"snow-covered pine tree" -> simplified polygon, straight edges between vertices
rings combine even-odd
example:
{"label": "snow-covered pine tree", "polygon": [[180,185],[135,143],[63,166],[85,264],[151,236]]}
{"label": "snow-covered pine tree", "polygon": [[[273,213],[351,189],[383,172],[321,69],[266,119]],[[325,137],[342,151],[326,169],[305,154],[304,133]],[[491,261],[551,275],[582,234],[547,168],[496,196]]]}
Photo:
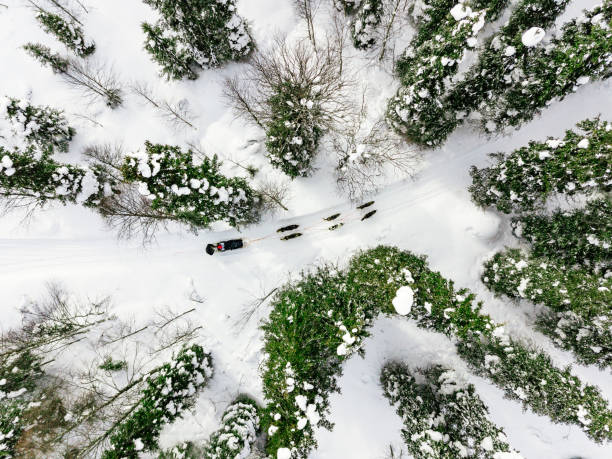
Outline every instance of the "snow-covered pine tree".
{"label": "snow-covered pine tree", "polygon": [[612,316],[609,311],[612,300],[612,277],[594,274],[578,269],[569,269],[565,266],[547,258],[536,257],[516,249],[508,249],[495,255],[484,264],[483,281],[487,287],[496,293],[519,299],[523,298],[535,303],[548,307],[553,313],[544,313],[538,320],[538,327],[562,348],[574,351],[579,361],[589,364],[594,363],[602,367],[612,365]]}
{"label": "snow-covered pine tree", "polygon": [[9,458],[17,456],[16,446],[28,422],[24,418],[24,412],[27,408],[28,403],[35,400],[34,390],[43,373],[41,368],[42,358],[31,353],[28,349],[15,350],[8,347],[4,341],[0,341],[0,456]]}
{"label": "snow-covered pine tree", "polygon": [[143,23],[142,27],[147,37],[145,48],[162,68],[162,74],[171,79],[198,78],[197,69],[205,69],[218,67],[229,61],[240,60],[249,55],[254,48],[245,20],[237,14],[235,0],[142,0],[147,4],[157,10],[161,17],[155,24]]}
{"label": "snow-covered pine tree", "polygon": [[313,100],[312,87],[305,87],[287,81],[268,101],[272,117],[266,125],[266,147],[271,164],[279,169],[292,178],[309,176],[312,171],[312,163],[316,154],[323,131],[319,124],[320,106]]}
{"label": "snow-covered pine tree", "polygon": [[473,180],[469,189],[475,202],[482,207],[494,206],[500,211],[506,213],[525,211],[530,211],[542,206],[548,197],[555,193],[570,195],[581,193],[589,194],[598,191],[609,192],[612,188],[612,123],[595,118],[578,123],[579,132],[568,130],[563,140],[551,138],[544,142],[530,142],[528,146],[517,149],[505,157],[501,154],[493,155],[498,161],[490,167],[479,169],[473,167],[470,172]]}
{"label": "snow-covered pine tree", "polygon": [[[563,98],[588,82],[606,79],[612,75],[612,0],[603,0],[601,4],[590,10],[584,11],[582,15],[564,25],[560,35],[552,39],[549,44],[537,48],[520,59],[512,73],[513,83],[503,94],[487,100],[485,106],[481,108],[485,128],[489,131],[502,131],[508,127],[517,127],[538,115],[544,107],[554,100]],[[543,29],[533,28],[523,32],[522,41],[526,46],[536,46],[544,36]]]}
{"label": "snow-covered pine tree", "polygon": [[534,214],[522,215],[513,219],[512,224],[514,234],[530,242],[532,247],[532,255],[536,257],[548,257],[569,267],[580,267],[594,273],[604,273],[612,270],[612,204],[609,198],[604,197],[589,201],[584,209],[578,209],[571,211],[556,210],[551,216]]}
{"label": "snow-covered pine tree", "polygon": [[523,43],[522,37],[525,32],[535,27],[543,30],[549,28],[563,11],[571,0],[522,0],[514,8],[508,22],[493,36],[487,40],[479,56],[478,62],[470,68],[463,80],[458,83],[450,92],[445,103],[445,109],[461,120],[466,118],[469,113],[475,110],[483,103],[488,104],[514,83],[520,71],[520,61],[537,48]]}
{"label": "snow-covered pine tree", "polygon": [[116,108],[122,104],[121,88],[114,75],[110,71],[99,66],[93,66],[91,63],[72,58],[66,58],[57,53],[52,52],[50,48],[40,44],[29,43],[23,46],[25,51],[37,60],[44,66],[48,66],[53,72],[63,77],[66,83],[84,91],[90,96],[103,98],[107,106],[111,108]]}
{"label": "snow-covered pine tree", "polygon": [[158,439],[163,426],[181,417],[184,411],[194,405],[198,390],[206,386],[213,374],[213,364],[211,355],[205,352],[201,346],[194,344],[180,351],[171,363],[167,363],[158,368],[149,375],[139,401],[122,421],[112,431],[110,438],[110,447],[102,455],[102,459],[136,458],[144,451],[158,450]]}
{"label": "snow-covered pine tree", "polygon": [[280,169],[292,178],[308,176],[312,171],[312,166],[323,133],[345,125],[355,111],[346,91],[354,85],[342,68],[342,50],[335,41],[327,40],[323,46],[315,47],[310,41],[302,40],[292,43],[279,38],[272,49],[255,53],[241,77],[226,80],[226,95],[238,114],[255,123],[266,132],[267,155],[273,166]]}
{"label": "snow-covered pine tree", "polygon": [[67,20],[56,14],[43,10],[39,10],[36,17],[43,27],[46,32],[52,34],[62,43],[71,50],[79,57],[84,58],[89,56],[95,52],[95,43],[86,41],[81,27],[75,23]]}
{"label": "snow-covered pine tree", "polygon": [[68,123],[62,111],[46,106],[35,106],[25,101],[13,98],[8,98],[6,106],[6,118],[12,126],[13,134],[19,137],[23,137],[24,141],[37,146],[41,151],[51,155],[54,151],[67,152],[69,147],[69,143],[77,132]]}
{"label": "snow-covered pine tree", "polygon": [[260,428],[259,423],[258,407],[255,401],[245,396],[241,396],[234,401],[225,411],[222,417],[220,428],[212,434],[210,439],[206,446],[204,454],[201,456],[205,459],[224,459],[228,458],[239,459],[245,459],[250,457],[252,446],[256,439],[257,434]]}
{"label": "snow-covered pine tree", "polygon": [[[395,96],[389,101],[387,112],[387,120],[393,129],[413,142],[424,146],[433,147],[439,146],[454,129],[457,123],[452,113],[446,113],[444,106],[444,98],[448,90],[449,81],[456,73],[460,62],[467,51],[477,45],[477,36],[484,25],[506,1],[493,0],[489,2],[480,2],[483,9],[473,9],[479,2],[458,3],[449,10],[442,21],[432,31],[426,26],[427,33],[419,33],[398,63],[398,71],[402,85]],[[429,39],[423,39],[430,34]]]}
{"label": "snow-covered pine tree", "polygon": [[333,0],[335,6],[339,11],[343,11],[347,14],[352,14],[358,9],[362,2],[362,0]]}
{"label": "snow-covered pine tree", "polygon": [[126,157],[121,170],[125,181],[138,184],[140,194],[150,200],[152,209],[163,212],[167,219],[185,223],[195,228],[205,228],[214,222],[223,221],[235,226],[256,222],[259,216],[260,197],[248,184],[246,180],[238,177],[228,178],[220,172],[221,163],[216,156],[210,157],[199,155],[190,150],[184,151],[178,147],[147,142],[144,151]]}
{"label": "snow-covered pine tree", "polygon": [[383,0],[364,0],[359,10],[353,19],[351,25],[351,29],[354,46],[358,49],[366,50],[372,47],[376,41],[376,29],[381,22],[384,8],[384,4]]}
{"label": "snow-covered pine tree", "polygon": [[488,409],[477,394],[473,385],[468,383],[453,370],[436,365],[423,370],[414,371],[422,382],[417,381],[408,367],[400,363],[392,362],[383,367],[380,378],[384,394],[396,409],[404,424],[402,435],[410,453],[415,457],[427,459],[454,459],[460,457],[486,458],[497,457],[514,458],[518,459],[523,457],[511,448],[503,431],[488,419]]}
{"label": "snow-covered pine tree", "polygon": [[30,208],[43,206],[50,201],[57,201],[63,204],[74,203],[81,191],[83,179],[86,173],[84,169],[73,165],[58,163],[47,154],[42,154],[33,147],[28,147],[24,151],[14,150],[8,150],[0,146],[0,197],[3,205],[9,209],[20,207]]}

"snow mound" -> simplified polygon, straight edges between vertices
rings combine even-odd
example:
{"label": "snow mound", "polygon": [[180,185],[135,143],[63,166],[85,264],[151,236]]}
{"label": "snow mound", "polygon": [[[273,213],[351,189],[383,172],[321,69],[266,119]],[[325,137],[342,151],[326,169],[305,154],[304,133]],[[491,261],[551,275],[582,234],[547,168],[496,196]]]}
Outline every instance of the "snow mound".
{"label": "snow mound", "polygon": [[395,297],[392,301],[393,306],[398,314],[404,316],[409,314],[411,310],[413,304],[414,298],[414,292],[411,287],[407,286],[403,286],[398,289]]}
{"label": "snow mound", "polygon": [[287,448],[279,448],[277,451],[277,459],[290,459],[291,457],[291,451]]}
{"label": "snow mound", "polygon": [[545,33],[544,29],[537,27],[532,27],[522,34],[522,42],[524,46],[530,47],[534,47],[544,39]]}

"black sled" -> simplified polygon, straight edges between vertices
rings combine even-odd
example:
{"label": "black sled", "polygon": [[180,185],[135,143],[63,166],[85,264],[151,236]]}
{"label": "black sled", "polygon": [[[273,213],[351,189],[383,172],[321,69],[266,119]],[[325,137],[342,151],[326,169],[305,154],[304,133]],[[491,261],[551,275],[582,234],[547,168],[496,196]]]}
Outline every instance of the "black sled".
{"label": "black sled", "polygon": [[299,228],[299,225],[297,224],[292,224],[294,225],[289,225],[278,229],[277,232],[278,233],[292,231]]}
{"label": "black sled", "polygon": [[223,252],[240,249],[245,247],[244,243],[242,239],[235,239],[233,240],[224,241],[214,244],[207,244],[206,249],[206,253],[211,256],[218,252]]}

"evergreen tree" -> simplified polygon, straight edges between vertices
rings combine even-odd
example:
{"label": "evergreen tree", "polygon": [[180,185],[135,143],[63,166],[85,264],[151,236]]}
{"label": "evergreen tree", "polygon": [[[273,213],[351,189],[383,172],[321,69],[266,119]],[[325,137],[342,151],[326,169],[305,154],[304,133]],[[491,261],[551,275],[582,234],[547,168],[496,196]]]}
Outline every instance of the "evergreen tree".
{"label": "evergreen tree", "polygon": [[[570,370],[557,368],[546,353],[523,342],[510,338],[502,327],[481,311],[482,306],[468,289],[456,289],[454,283],[428,267],[425,258],[391,247],[381,246],[355,255],[344,270],[332,265],[322,266],[277,291],[268,321],[263,325],[266,357],[262,378],[267,405],[262,417],[262,425],[268,435],[267,452],[274,457],[280,453],[292,458],[305,458],[316,445],[314,427],[333,428],[328,419],[330,394],[339,391],[337,379],[342,372],[343,363],[353,355],[364,352],[364,341],[375,318],[380,314],[401,314],[414,321],[419,327],[444,334],[455,342],[460,356],[470,364],[471,369],[488,378],[504,391],[505,395],[537,413],[548,416],[553,422],[578,425],[591,438],[599,442],[612,439],[612,412],[596,387],[581,382]],[[395,302],[401,288],[409,299],[409,305],[398,308]]]}
{"label": "evergreen tree", "polygon": [[136,183],[142,196],[150,200],[153,209],[163,212],[168,218],[191,225],[195,228],[205,228],[218,221],[224,221],[234,226],[256,222],[258,218],[260,198],[248,184],[243,178],[228,178],[221,174],[220,169],[221,164],[216,157],[197,156],[192,150],[183,151],[178,147],[166,145],[153,144],[146,142],[145,151],[133,156],[127,156],[121,169],[124,181]]}
{"label": "evergreen tree", "polygon": [[312,171],[312,162],[316,154],[323,131],[318,122],[320,115],[320,106],[313,101],[312,88],[294,84],[288,82],[279,88],[277,93],[269,99],[268,104],[270,108],[271,118],[266,124],[266,147],[271,164],[279,169],[292,178],[309,176]]}
{"label": "evergreen tree", "polygon": [[25,141],[29,144],[36,145],[41,151],[51,154],[55,151],[67,152],[69,147],[69,143],[77,132],[69,125],[62,111],[43,106],[35,106],[19,99],[9,98],[6,108],[6,118],[15,126],[19,126],[19,130],[13,133],[19,136],[23,136]]}
{"label": "evergreen tree", "polygon": [[507,2],[483,2],[483,9],[471,9],[479,2],[457,3],[453,8],[448,10],[443,20],[432,29],[428,23],[405,52],[397,67],[402,85],[395,96],[389,102],[386,119],[395,130],[417,144],[433,147],[439,146],[456,126],[456,121],[452,115],[447,113],[444,107],[444,97],[448,89],[448,80],[456,74],[459,64],[467,50],[476,46],[477,42],[476,37],[490,16],[494,16],[498,8]]}
{"label": "evergreen tree", "polygon": [[538,48],[524,44],[522,38],[526,31],[535,27],[546,29],[553,25],[555,20],[565,9],[570,0],[521,0],[512,11],[511,15],[507,23],[494,36],[487,40],[479,56],[479,60],[467,73],[464,79],[452,89],[445,103],[445,108],[456,116],[459,112],[463,112],[459,118],[464,119],[471,111],[475,110],[482,104],[490,104],[501,94],[515,83],[521,65],[521,61]]}
{"label": "evergreen tree", "polygon": [[505,157],[501,154],[491,155],[499,161],[490,167],[479,169],[472,167],[471,172],[473,182],[469,189],[475,202],[482,207],[494,206],[500,211],[506,213],[521,211],[530,211],[542,206],[548,197],[555,193],[560,193],[571,196],[580,193],[589,193],[612,190],[612,124],[598,119],[583,121],[577,125],[582,132],[567,131],[563,140],[550,138],[545,142],[530,142],[528,146],[520,148]]}
{"label": "evergreen tree", "polygon": [[582,270],[573,270],[546,258],[537,258],[515,249],[509,249],[496,255],[486,263],[483,278],[485,285],[496,293],[506,295],[512,298],[526,298],[534,303],[547,306],[551,311],[538,317],[538,325],[541,330],[552,338],[554,342],[564,349],[573,350],[581,362],[589,364],[594,363],[604,367],[612,364],[612,316],[609,311],[612,300],[612,277],[594,275]]}
{"label": "evergreen tree", "polygon": [[94,53],[96,48],[94,43],[87,43],[81,27],[74,23],[66,20],[60,16],[40,9],[36,17],[43,27],[46,32],[52,34],[78,56],[84,58],[89,56]]}
{"label": "evergreen tree", "polygon": [[47,154],[42,155],[31,146],[22,152],[17,150],[10,151],[0,146],[0,197],[5,201],[5,205],[10,208],[17,207],[43,206],[50,201],[58,201],[64,204],[75,202],[82,189],[82,184],[86,171],[80,167],[56,162]]}
{"label": "evergreen tree", "polygon": [[357,49],[365,50],[371,48],[376,43],[376,29],[381,22],[384,6],[383,0],[364,0],[358,12],[352,21],[351,28],[354,45]]}
{"label": "evergreen tree", "polygon": [[144,23],[142,27],[147,37],[145,48],[162,68],[162,74],[170,79],[197,78],[196,70],[219,67],[228,61],[239,60],[247,56],[254,48],[246,23],[236,12],[235,0],[142,0],[147,4],[156,9],[161,17],[155,25]]}
{"label": "evergreen tree", "polygon": [[137,458],[143,451],[158,450],[158,439],[164,424],[171,422],[181,417],[184,411],[192,406],[195,402],[197,391],[205,386],[213,375],[212,358],[200,345],[193,345],[180,351],[171,363],[166,363],[154,371],[149,377],[143,390],[139,401],[129,414],[116,428],[110,438],[110,447],[102,455],[103,459]]}
{"label": "evergreen tree", "polygon": [[67,83],[75,87],[83,90],[90,95],[103,98],[107,106],[114,109],[123,103],[120,87],[114,76],[109,72],[100,67],[92,67],[89,63],[65,57],[53,52],[45,45],[28,43],[23,47],[27,52],[44,66],[48,66],[53,72],[62,76]]}
{"label": "evergreen tree", "polygon": [[257,404],[251,399],[243,395],[233,402],[225,411],[222,417],[221,426],[217,431],[213,433],[206,447],[202,457],[205,459],[224,459],[228,458],[241,459],[250,457],[251,452],[251,448],[256,439],[257,434],[259,430],[259,420]]}
{"label": "evergreen tree", "polygon": [[[603,0],[602,4],[583,13],[581,17],[575,19],[564,25],[560,36],[553,38],[547,46],[539,47],[519,60],[512,74],[512,84],[503,94],[487,100],[485,105],[481,110],[485,127],[490,131],[501,131],[510,126],[517,127],[538,115],[542,109],[555,99],[562,99],[590,81],[602,80],[612,76],[612,0]],[[533,44],[532,37],[525,37],[532,31],[527,31],[523,36],[523,43]]]}
{"label": "evergreen tree", "polygon": [[333,0],[335,6],[339,11],[343,11],[348,14],[354,13],[360,6],[363,0]]}
{"label": "evergreen tree", "polygon": [[529,214],[514,218],[512,222],[513,230],[516,236],[521,237],[531,243],[533,257],[548,257],[569,267],[581,267],[592,272],[604,273],[612,270],[612,204],[608,198],[600,198],[588,202],[586,208],[569,211],[556,210],[551,216]]}
{"label": "evergreen tree", "polygon": [[398,363],[389,363],[381,370],[381,382],[385,396],[396,409],[404,424],[402,435],[411,455],[418,458],[453,459],[460,457],[489,458],[498,457],[500,453],[506,453],[505,457],[521,458],[521,455],[511,450],[503,431],[488,419],[488,409],[477,394],[473,385],[469,384],[452,370],[437,366],[414,372],[424,382],[418,382],[407,367]]}

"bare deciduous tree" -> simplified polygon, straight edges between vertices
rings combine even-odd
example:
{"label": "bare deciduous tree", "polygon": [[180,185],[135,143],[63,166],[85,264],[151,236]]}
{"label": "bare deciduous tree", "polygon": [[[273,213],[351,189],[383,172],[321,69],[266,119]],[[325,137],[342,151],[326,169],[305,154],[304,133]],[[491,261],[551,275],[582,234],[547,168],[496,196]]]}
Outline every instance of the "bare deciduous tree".
{"label": "bare deciduous tree", "polygon": [[404,141],[390,130],[382,120],[372,123],[368,121],[366,103],[363,101],[361,111],[345,127],[342,131],[335,133],[332,138],[332,146],[338,157],[338,164],[335,171],[338,188],[352,199],[356,199],[375,192],[380,184],[380,179],[384,176],[387,169],[392,169],[396,174],[409,175],[415,168],[420,158],[417,153],[408,149]]}
{"label": "bare deciduous tree", "polygon": [[225,95],[239,116],[244,116],[264,128],[274,115],[268,102],[283,85],[290,84],[300,87],[312,89],[312,96],[321,107],[318,123],[325,130],[333,129],[348,119],[354,109],[347,94],[355,85],[354,81],[343,71],[342,60],[342,50],[336,41],[328,37],[323,47],[316,47],[304,40],[299,40],[294,43],[288,43],[285,37],[277,37],[274,45],[267,50],[255,53],[243,75],[226,80]]}
{"label": "bare deciduous tree", "polygon": [[321,0],[294,0],[295,2],[298,13],[298,15],[304,19],[307,25],[308,37],[312,44],[316,47],[316,40],[314,22],[314,17],[318,8],[319,8]]}
{"label": "bare deciduous tree", "polygon": [[193,123],[193,116],[189,108],[189,104],[187,100],[183,99],[177,102],[171,102],[165,99],[160,99],[156,97],[148,84],[139,82],[136,82],[131,85],[131,89],[134,93],[142,98],[149,104],[156,108],[160,113],[162,118],[176,128],[186,126],[192,129],[196,129]]}

